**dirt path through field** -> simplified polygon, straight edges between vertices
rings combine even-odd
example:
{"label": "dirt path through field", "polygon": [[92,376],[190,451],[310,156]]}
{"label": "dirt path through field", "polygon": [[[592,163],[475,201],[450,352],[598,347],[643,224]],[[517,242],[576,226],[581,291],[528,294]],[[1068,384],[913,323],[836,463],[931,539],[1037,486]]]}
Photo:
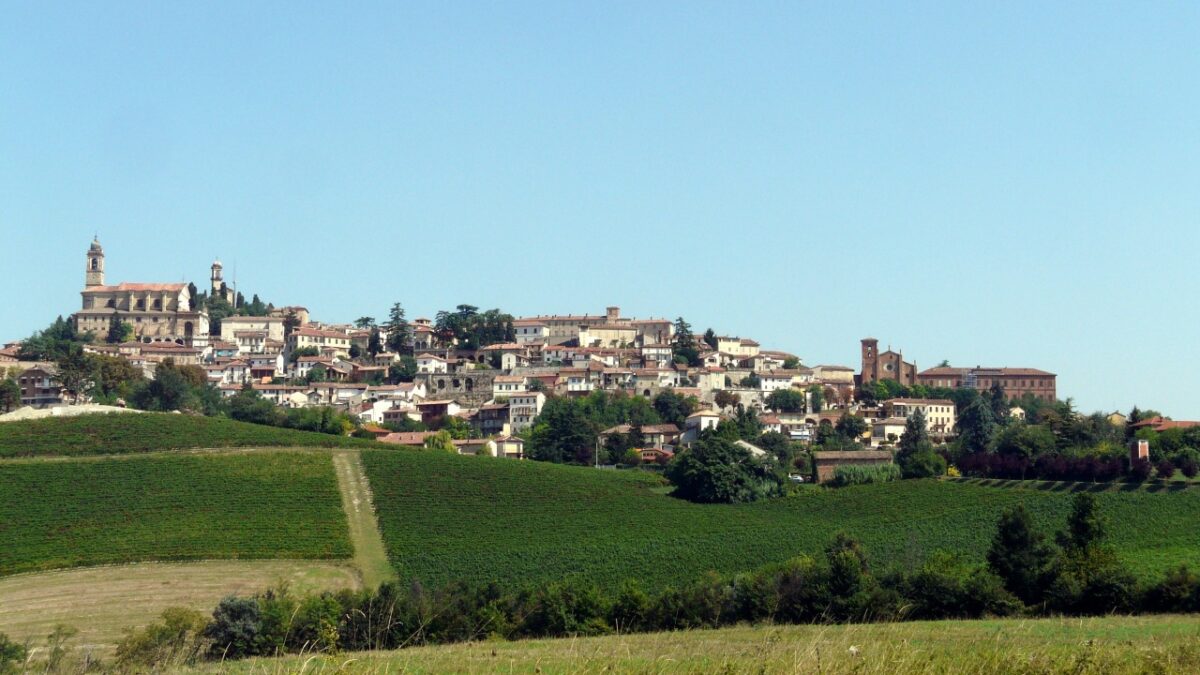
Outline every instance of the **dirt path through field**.
{"label": "dirt path through field", "polygon": [[358,587],[358,574],[348,562],[264,560],[260,561],[208,561],[177,563],[154,562],[64,570],[0,577],[0,631],[19,642],[29,639],[32,647],[40,648],[56,624],[65,624],[79,630],[79,634],[69,642],[70,646],[108,653],[120,638],[124,628],[145,625],[159,616],[168,606],[186,606],[208,614],[224,596],[231,594],[251,595],[283,581],[299,593]]}
{"label": "dirt path through field", "polygon": [[382,582],[396,579],[396,574],[389,562],[374,510],[369,483],[358,450],[333,450],[333,459],[343,503],[343,507],[348,517],[350,538],[354,548],[354,559],[361,573],[364,587],[375,588]]}

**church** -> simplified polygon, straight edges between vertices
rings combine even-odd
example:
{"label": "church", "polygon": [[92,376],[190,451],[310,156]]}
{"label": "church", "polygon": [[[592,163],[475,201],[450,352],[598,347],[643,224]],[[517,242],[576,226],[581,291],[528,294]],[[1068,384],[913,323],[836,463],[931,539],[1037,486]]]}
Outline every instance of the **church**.
{"label": "church", "polygon": [[[144,343],[167,342],[204,349],[209,343],[209,318],[206,310],[192,307],[192,298],[187,283],[133,283],[125,282],[115,285],[105,285],[105,259],[104,252],[98,240],[93,240],[88,250],[81,310],[73,315],[76,329],[81,332],[91,332],[101,339],[107,334],[113,315],[133,327],[134,339]],[[221,276],[220,262],[215,262],[212,270],[214,290],[219,288],[223,296],[226,292]]]}

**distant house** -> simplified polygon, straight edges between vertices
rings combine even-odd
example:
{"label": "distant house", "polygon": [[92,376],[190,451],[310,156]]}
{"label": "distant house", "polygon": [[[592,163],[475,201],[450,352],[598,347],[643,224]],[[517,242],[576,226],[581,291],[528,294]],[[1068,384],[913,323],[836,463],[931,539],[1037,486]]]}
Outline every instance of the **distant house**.
{"label": "distant house", "polygon": [[638,450],[642,463],[653,463],[664,464],[670,461],[674,456],[674,452],[665,448],[657,447],[649,447]]}
{"label": "distant house", "polygon": [[715,429],[721,418],[720,414],[712,410],[700,410],[688,416],[685,421],[685,428],[681,440],[685,443],[691,443],[698,439],[701,433],[707,429]]}
{"label": "distant house", "polygon": [[532,425],[533,420],[539,415],[546,400],[545,394],[539,391],[527,391],[511,394],[508,401],[509,411],[509,422],[512,429],[517,431],[527,428]]}
{"label": "distant house", "polygon": [[36,362],[27,366],[16,378],[17,383],[21,391],[21,404],[26,406],[43,407],[63,403],[63,389],[57,380],[58,370],[56,364]]}
{"label": "distant house", "polygon": [[423,353],[416,357],[417,367],[418,373],[448,373],[448,360],[435,355],[427,353]]}

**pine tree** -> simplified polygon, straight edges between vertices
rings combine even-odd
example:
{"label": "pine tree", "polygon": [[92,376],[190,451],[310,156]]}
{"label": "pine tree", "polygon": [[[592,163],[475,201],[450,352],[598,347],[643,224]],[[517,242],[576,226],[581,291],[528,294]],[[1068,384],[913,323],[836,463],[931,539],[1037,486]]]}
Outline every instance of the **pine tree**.
{"label": "pine tree", "polygon": [[405,311],[401,303],[397,302],[393,304],[389,312],[389,317],[385,327],[388,331],[387,348],[391,352],[400,354],[408,351],[410,328],[405,315]]}
{"label": "pine tree", "polygon": [[1022,504],[1003,512],[998,522],[997,530],[987,557],[990,569],[1003,581],[1006,588],[1027,604],[1036,604],[1041,602],[1054,553],[1046,543],[1043,535],[1033,530],[1031,517]]}
{"label": "pine tree", "polygon": [[976,399],[964,409],[957,422],[960,443],[967,452],[982,452],[988,449],[995,431],[995,423],[990,405],[981,397]]}

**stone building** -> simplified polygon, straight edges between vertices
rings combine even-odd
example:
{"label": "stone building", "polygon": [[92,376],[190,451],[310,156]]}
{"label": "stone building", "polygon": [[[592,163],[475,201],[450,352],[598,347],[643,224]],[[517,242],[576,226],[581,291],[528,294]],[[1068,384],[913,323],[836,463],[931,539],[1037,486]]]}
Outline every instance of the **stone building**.
{"label": "stone building", "polygon": [[206,347],[209,336],[209,320],[206,310],[196,311],[191,307],[191,296],[187,283],[123,283],[113,286],[105,285],[105,255],[98,240],[94,240],[88,250],[81,310],[72,317],[78,332],[91,332],[101,338],[106,334],[114,316],[133,327],[134,338],[142,343],[170,342],[191,347]]}
{"label": "stone building", "polygon": [[859,386],[865,386],[884,379],[891,379],[906,387],[916,383],[917,369],[915,363],[904,362],[902,352],[896,352],[889,349],[881,354],[878,350],[878,340],[871,338],[863,338],[861,342],[862,369],[859,375]]}

